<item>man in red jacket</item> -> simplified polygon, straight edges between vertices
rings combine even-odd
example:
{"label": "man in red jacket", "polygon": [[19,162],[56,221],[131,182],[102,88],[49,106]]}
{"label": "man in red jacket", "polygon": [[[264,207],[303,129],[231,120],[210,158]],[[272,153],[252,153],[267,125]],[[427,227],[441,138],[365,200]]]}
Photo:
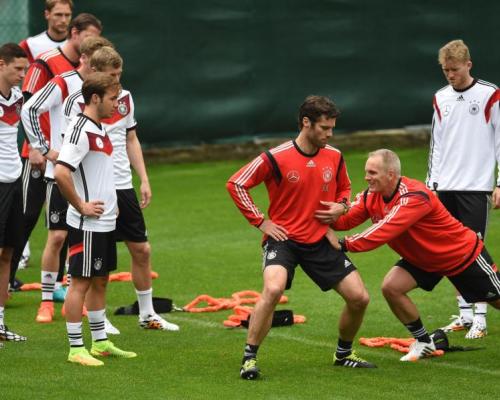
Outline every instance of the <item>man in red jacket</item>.
{"label": "man in red jacket", "polygon": [[[333,132],[339,111],[330,99],[319,96],[308,96],[300,108],[298,121],[300,130],[298,137],[260,155],[233,175],[227,182],[227,188],[237,206],[250,223],[264,233],[263,277],[264,285],[262,295],[256,305],[251,317],[240,375],[244,379],[255,379],[260,375],[256,362],[258,348],[270,329],[274,309],[285,289],[290,289],[295,269],[298,263],[308,276],[324,291],[334,289],[341,295],[346,304],[340,318],[338,346],[334,358],[334,365],[355,368],[372,368],[376,366],[358,357],[352,350],[352,342],[362,322],[364,313],[369,301],[369,297],[360,276],[352,262],[341,252],[334,249],[325,237],[328,227],[314,217],[315,210],[321,208],[332,217],[340,215],[348,208],[347,203],[350,196],[350,182],[341,152],[327,143]],[[270,201],[267,219],[257,207],[248,191],[262,182],[266,185]]]}
{"label": "man in red jacket", "polygon": [[[436,347],[421,321],[417,308],[408,296],[409,291],[419,287],[430,292],[445,275],[449,279],[466,300],[472,302],[485,301],[500,310],[500,274],[478,235],[453,217],[434,194],[422,182],[401,176],[400,160],[393,151],[382,149],[370,153],[365,168],[365,178],[368,183],[368,189],[358,195],[350,210],[344,215],[339,217],[331,226],[336,230],[350,230],[370,218],[374,224],[362,232],[339,240],[329,231],[328,236],[334,247],[344,251],[359,252],[371,250],[386,243],[402,257],[385,277],[382,287],[382,291],[392,311],[417,340],[410,348],[409,353],[402,357],[400,361],[415,361],[431,354]],[[317,216],[325,225],[332,222],[329,216],[319,209]]]}

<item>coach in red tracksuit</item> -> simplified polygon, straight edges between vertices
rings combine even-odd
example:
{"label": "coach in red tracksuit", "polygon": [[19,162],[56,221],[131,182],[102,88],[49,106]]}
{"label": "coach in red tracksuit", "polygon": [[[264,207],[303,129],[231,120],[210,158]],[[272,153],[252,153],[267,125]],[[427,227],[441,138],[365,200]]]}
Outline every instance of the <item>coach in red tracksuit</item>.
{"label": "coach in red tracksuit", "polygon": [[[371,368],[375,366],[352,353],[352,342],[361,324],[369,298],[360,276],[352,262],[340,251],[333,248],[325,236],[328,227],[315,217],[315,212],[318,208],[331,218],[341,215],[347,208],[347,202],[350,196],[350,182],[341,152],[327,143],[332,134],[339,111],[330,99],[318,96],[309,96],[299,109],[299,122],[300,132],[298,137],[260,155],[233,175],[227,182],[227,188],[235,203],[250,224],[260,229],[264,234],[263,278],[264,282],[263,292],[252,313],[240,375],[243,379],[255,379],[260,375],[256,362],[257,351],[271,326],[273,311],[285,289],[290,288],[296,266],[300,265],[307,275],[324,291],[334,289],[341,295],[346,303],[339,322],[339,339],[333,365],[355,368]],[[257,207],[248,191],[262,182],[266,185],[270,202],[267,219]]]}
{"label": "coach in red tracksuit", "polygon": [[[390,150],[383,149],[370,153],[365,168],[365,178],[369,186],[367,190],[358,196],[347,214],[338,218],[332,225],[335,230],[350,230],[370,218],[374,224],[361,233],[352,235],[338,241],[329,233],[333,245],[345,251],[358,252],[371,250],[386,243],[402,257],[385,277],[382,287],[382,291],[392,310],[398,318],[410,331],[417,340],[401,361],[415,361],[428,355],[436,349],[421,321],[417,308],[406,294],[417,287],[431,291],[445,275],[468,302],[486,301],[496,308],[500,308],[500,274],[479,237],[450,214],[435,195],[421,182],[402,176],[399,157]],[[318,211],[317,215],[324,223],[329,223],[328,217],[322,217],[323,211]]]}

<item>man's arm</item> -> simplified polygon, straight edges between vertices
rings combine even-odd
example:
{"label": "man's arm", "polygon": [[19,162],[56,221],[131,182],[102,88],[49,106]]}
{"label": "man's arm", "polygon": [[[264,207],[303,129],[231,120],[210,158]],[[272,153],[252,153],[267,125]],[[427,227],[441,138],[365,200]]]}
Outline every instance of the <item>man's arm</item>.
{"label": "man's arm", "polygon": [[352,235],[341,240],[342,250],[346,251],[359,252],[369,251],[389,242],[399,236],[432,210],[431,200],[426,193],[410,193],[398,201],[391,209],[384,218],[361,233]]}
{"label": "man's arm", "polygon": [[[22,107],[21,116],[25,134],[31,147],[30,154],[30,161],[34,167],[40,167],[42,160],[45,161],[42,156],[54,162],[57,158],[57,152],[51,150],[49,144],[45,138],[40,122],[40,117],[44,112],[49,112],[62,104],[62,90],[59,84],[55,80],[57,77],[50,81],[39,91],[34,94]],[[65,88],[65,80],[59,79],[63,84]]]}
{"label": "man's arm", "polygon": [[426,180],[426,184],[429,189],[436,191],[438,187],[440,156],[442,130],[441,123],[441,117],[442,119],[441,111],[437,102],[435,95],[433,100],[434,112],[432,121],[431,134],[430,149],[428,161],[428,171]]}
{"label": "man's arm", "polygon": [[71,172],[71,167],[64,163],[58,162],[55,167],[54,172],[54,176],[60,191],[64,197],[81,215],[85,216],[98,218],[104,211],[104,202],[99,200],[87,202],[84,202],[78,195],[75,188]]}
{"label": "man's arm", "polygon": [[258,156],[251,162],[243,167],[231,177],[229,179],[226,184],[227,189],[235,204],[250,224],[258,228],[265,234],[279,241],[286,240],[288,232],[282,226],[275,224],[272,220],[266,219],[264,215],[255,204],[249,192],[250,189],[256,186],[272,175],[272,168],[268,162],[266,162],[262,156]]}
{"label": "man's arm", "polygon": [[485,111],[487,111],[486,118],[490,117],[492,125],[494,130],[494,134],[495,152],[497,164],[497,177],[496,186],[493,192],[492,197],[493,208],[497,209],[500,208],[500,89],[496,89],[494,93],[490,98],[487,107],[491,107]]}
{"label": "man's arm", "polygon": [[53,75],[45,62],[40,59],[36,59],[29,67],[23,82],[22,86],[22,90],[24,97],[26,101],[35,93],[45,86],[49,80],[53,77]]}
{"label": "man's arm", "polygon": [[357,194],[355,199],[352,203],[350,207],[339,217],[331,223],[331,227],[337,231],[342,231],[349,230],[363,223],[369,218],[369,214],[366,208],[366,196],[369,196],[368,192],[365,191]]}
{"label": "man's arm", "polygon": [[336,192],[335,196],[336,202],[319,201],[326,208],[315,210],[315,216],[322,224],[330,224],[337,220],[341,215],[346,214],[349,209],[349,202],[351,194],[351,183],[347,173],[347,169],[343,157],[341,156],[339,165],[335,179],[336,179]]}
{"label": "man's arm", "polygon": [[127,132],[126,141],[127,154],[133,168],[136,172],[141,182],[140,188],[141,198],[140,206],[143,208],[147,207],[150,203],[152,194],[147,173],[142,151],[140,143],[135,129],[132,129]]}

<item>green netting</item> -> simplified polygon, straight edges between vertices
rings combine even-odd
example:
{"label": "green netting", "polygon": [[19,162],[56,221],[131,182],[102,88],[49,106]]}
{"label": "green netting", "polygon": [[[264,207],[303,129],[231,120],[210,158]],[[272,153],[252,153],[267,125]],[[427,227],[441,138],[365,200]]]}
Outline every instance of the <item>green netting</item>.
{"label": "green netting", "polygon": [[[296,131],[296,113],[299,105],[307,94],[331,95],[343,112],[337,128],[347,130],[389,128],[431,123],[432,97],[435,91],[446,84],[437,62],[437,49],[450,40],[462,37],[470,46],[474,64],[473,75],[497,84],[500,80],[500,54],[495,31],[500,13],[500,0],[469,1],[445,0],[435,1],[365,0],[150,0],[143,2],[132,0],[111,1],[77,0],[74,13],[92,12],[104,22],[104,35],[113,41],[125,60],[123,83],[134,95],[141,139],[148,144],[213,142],[226,139],[258,136],[264,133],[279,134]],[[43,1],[31,10],[33,34],[44,30]]]}
{"label": "green netting", "polygon": [[28,26],[28,0],[0,0],[0,43],[13,42],[17,43],[21,40],[28,36],[29,31]]}

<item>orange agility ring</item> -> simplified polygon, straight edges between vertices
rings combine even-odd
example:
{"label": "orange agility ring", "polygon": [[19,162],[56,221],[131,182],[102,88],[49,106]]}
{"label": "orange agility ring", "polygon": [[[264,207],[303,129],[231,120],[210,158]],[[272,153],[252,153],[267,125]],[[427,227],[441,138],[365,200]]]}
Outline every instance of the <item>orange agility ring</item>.
{"label": "orange agility ring", "polygon": [[[208,295],[200,295],[191,302],[182,308],[186,311],[194,313],[209,312],[214,312],[218,311],[222,308],[224,304],[219,300],[221,299],[216,299]],[[196,307],[201,303],[205,302],[209,306],[201,307]]]}
{"label": "orange agility ring", "polygon": [[[359,340],[360,344],[369,347],[381,347],[388,346],[393,349],[402,353],[408,353],[410,345],[415,342],[415,338],[403,338],[381,337],[375,337],[373,338],[360,338]],[[432,356],[440,356],[444,355],[444,350],[437,350],[432,353]]]}

